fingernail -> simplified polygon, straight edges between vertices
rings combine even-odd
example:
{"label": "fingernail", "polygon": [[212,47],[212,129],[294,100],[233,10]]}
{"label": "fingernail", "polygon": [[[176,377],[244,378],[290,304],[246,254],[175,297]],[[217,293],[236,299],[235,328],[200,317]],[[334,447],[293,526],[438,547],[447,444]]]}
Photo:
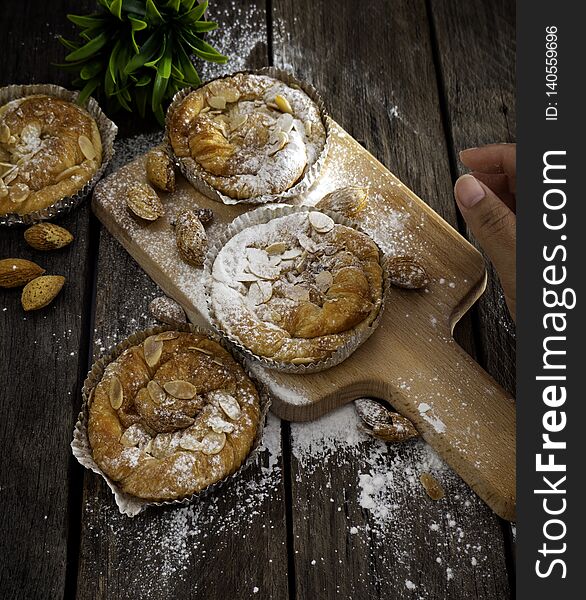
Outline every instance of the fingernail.
{"label": "fingernail", "polygon": [[455,189],[457,202],[465,208],[472,208],[485,197],[485,191],[476,178],[467,174],[460,177],[456,183]]}
{"label": "fingernail", "polygon": [[464,149],[460,151],[459,152],[459,158],[462,158],[462,156],[469,152],[470,152],[474,151],[478,149],[478,147],[469,147],[471,148]]}

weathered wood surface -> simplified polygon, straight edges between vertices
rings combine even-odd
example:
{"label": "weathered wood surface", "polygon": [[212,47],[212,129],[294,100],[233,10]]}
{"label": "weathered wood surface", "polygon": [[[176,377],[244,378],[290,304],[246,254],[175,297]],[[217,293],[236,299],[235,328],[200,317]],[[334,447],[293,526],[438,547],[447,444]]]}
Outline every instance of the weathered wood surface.
{"label": "weathered wood surface", "polygon": [[[0,527],[1,537],[0,596],[7,598],[60,598],[66,592],[68,575],[75,577],[76,561],[70,552],[70,543],[77,537],[76,506],[79,502],[79,489],[72,476],[76,469],[68,446],[77,409],[80,382],[86,367],[87,344],[91,299],[91,276],[89,210],[87,205],[59,222],[74,233],[76,245],[48,255],[32,250],[24,241],[21,229],[0,229],[0,258],[21,257],[36,261],[50,273],[64,275],[68,280],[58,299],[47,310],[26,314],[20,306],[20,289],[0,290],[0,412],[1,416],[0,437]],[[0,74],[0,85],[15,83],[65,83],[67,79],[50,64],[61,60],[62,52],[52,33],[71,29],[63,20],[63,15],[79,3],[74,0],[59,0],[55,2],[3,3],[0,21],[0,43],[3,59]]]}
{"label": "weathered wood surface", "polygon": [[[0,446],[2,561],[0,568],[0,594],[6,598],[308,598],[510,598],[511,592],[499,520],[449,471],[435,463],[418,443],[384,451],[372,440],[346,440],[355,425],[351,407],[328,422],[284,427],[282,449],[278,422],[271,421],[269,447],[260,466],[248,473],[242,484],[200,507],[146,513],[132,521],[119,516],[102,482],[79,467],[70,455],[69,441],[79,405],[79,387],[92,358],[130,332],[149,324],[145,306],[159,291],[100,226],[85,207],[61,222],[77,236],[73,248],[45,256],[29,250],[21,240],[22,231],[0,230],[0,256],[34,257],[51,272],[66,275],[69,282],[55,305],[33,316],[19,313],[19,292],[0,290],[0,372],[2,376]],[[512,2],[417,2],[397,1],[324,4],[279,0],[238,3],[217,0],[210,9],[224,27],[222,33],[235,69],[267,64],[289,66],[323,91],[334,117],[449,222],[458,223],[451,187],[458,170],[455,153],[463,146],[514,139],[514,6]],[[5,58],[0,83],[67,82],[52,64],[64,56],[54,34],[71,32],[64,13],[90,10],[92,0],[6,3],[0,23],[0,44]],[[457,333],[466,350],[478,353],[487,370],[510,390],[514,381],[514,361],[504,305],[495,291],[490,293],[473,319],[467,318]],[[447,489],[446,499],[433,504],[412,481],[421,468],[430,468]],[[392,512],[388,518],[366,507],[377,492]],[[123,133],[136,133],[138,125],[124,114],[116,118]],[[395,477],[391,486],[368,478],[389,472]],[[204,75],[218,72],[207,66]]]}
{"label": "weathered wood surface", "polygon": [[[363,2],[358,10],[351,3],[339,3],[335,11],[317,14],[309,1],[293,4],[277,0],[274,4],[274,63],[278,66],[288,66],[323,90],[333,116],[393,172],[454,226],[458,223],[453,197],[448,148],[451,142],[446,138],[440,106],[442,92],[433,58],[433,38],[425,2]],[[452,482],[443,506],[431,505],[424,495],[410,493],[407,477],[394,477],[392,495],[405,495],[394,518],[388,520],[380,532],[369,537],[371,552],[360,557],[352,553],[351,568],[347,560],[354,536],[348,533],[348,514],[359,516],[364,527],[377,528],[369,511],[361,510],[357,474],[369,471],[368,452],[344,461],[343,444],[334,464],[322,465],[316,462],[313,477],[307,477],[307,466],[296,458],[296,432],[302,436],[301,425],[292,425],[292,485],[295,558],[295,584],[300,598],[319,593],[324,597],[407,597],[451,598],[474,597],[510,597],[500,521],[484,507],[476,505],[464,513],[473,513],[467,537],[489,536],[488,562],[492,568],[488,586],[484,570],[473,568],[469,558],[457,553],[457,544],[452,545],[451,564],[441,566],[430,552],[421,552],[418,562],[396,560],[403,553],[410,557],[415,553],[407,540],[416,539],[416,548],[426,536],[430,522],[418,515],[458,514],[459,481]],[[465,348],[474,351],[469,322],[464,322],[458,336]],[[328,510],[327,497],[335,491],[343,510]],[[447,567],[460,574],[458,582],[448,577]],[[395,452],[381,462],[391,470]],[[310,568],[317,555],[324,559],[319,568]],[[343,577],[348,570],[362,575],[358,577]],[[413,590],[406,587],[406,580],[418,585]],[[449,539],[449,523],[443,532],[445,540]],[[392,535],[398,526],[404,535]],[[419,573],[413,573],[413,565],[419,563]],[[398,449],[397,453],[408,453],[409,449]],[[406,542],[397,547],[397,538]],[[364,443],[372,451],[373,443]]]}

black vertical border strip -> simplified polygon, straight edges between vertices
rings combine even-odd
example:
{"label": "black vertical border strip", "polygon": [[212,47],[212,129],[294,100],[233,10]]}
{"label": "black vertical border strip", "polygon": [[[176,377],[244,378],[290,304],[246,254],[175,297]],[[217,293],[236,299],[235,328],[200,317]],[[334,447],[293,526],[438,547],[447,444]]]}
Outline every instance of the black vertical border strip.
{"label": "black vertical border strip", "polygon": [[[584,498],[580,486],[584,473],[581,425],[585,422],[586,414],[580,374],[584,369],[582,338],[586,329],[583,305],[585,294],[582,241],[584,190],[579,187],[584,167],[583,136],[586,131],[581,80],[583,76],[583,4],[564,0],[553,3],[542,0],[517,0],[518,49],[517,90],[518,118],[517,195],[518,239],[517,247],[518,335],[517,431],[518,565],[517,593],[519,598],[543,599],[583,597],[583,546],[586,520],[581,513]],[[551,383],[535,380],[542,372],[544,338],[551,335],[567,336],[567,342],[557,347],[566,350],[568,354],[556,357],[555,362],[565,364],[567,400],[558,410],[566,412],[567,424],[563,431],[550,434],[552,439],[567,442],[567,450],[554,451],[556,463],[567,464],[566,473],[549,473],[552,482],[566,474],[566,496],[551,496],[551,509],[559,507],[562,497],[567,499],[567,510],[559,516],[547,516],[543,507],[544,496],[535,494],[533,490],[547,487],[541,478],[548,473],[536,473],[536,454],[551,452],[542,450],[544,427],[542,422],[543,414],[550,409],[542,401],[543,388]],[[555,98],[546,96],[546,26],[557,26],[558,94]],[[566,192],[567,202],[561,211],[548,211],[552,221],[565,212],[568,223],[563,231],[548,231],[543,224],[545,191],[556,187]],[[566,164],[566,183],[557,186],[545,185],[543,179],[543,156],[546,151],[564,151],[568,154],[553,162]],[[577,306],[572,309],[546,309],[543,303],[544,288],[561,290],[572,287],[577,294]],[[558,541],[547,540],[543,531],[546,520],[558,517],[566,523],[566,536]],[[566,312],[567,331],[557,333],[544,327],[543,319],[545,312]],[[566,282],[556,286],[546,284],[543,279],[543,268],[551,264],[568,269]],[[541,559],[541,571],[547,571],[550,562],[560,557],[566,562],[567,576],[562,579],[560,566],[554,568],[550,577],[540,578],[536,572],[536,561]],[[547,263],[542,254],[545,246],[551,251],[558,243],[567,246],[567,259]],[[558,121],[546,121],[545,112],[549,101],[557,102]],[[563,543],[567,544],[565,553],[544,555],[539,553],[545,542],[549,549],[560,549]],[[551,533],[557,534],[561,528],[552,527]]]}

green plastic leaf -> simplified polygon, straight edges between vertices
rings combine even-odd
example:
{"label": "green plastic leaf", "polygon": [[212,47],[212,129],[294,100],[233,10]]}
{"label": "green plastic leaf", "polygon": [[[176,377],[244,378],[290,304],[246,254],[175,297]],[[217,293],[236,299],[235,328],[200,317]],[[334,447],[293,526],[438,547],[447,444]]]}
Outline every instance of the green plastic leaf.
{"label": "green plastic leaf", "polygon": [[69,62],[80,60],[93,55],[105,46],[109,39],[108,34],[104,32],[84,45],[66,56],[65,60]]}
{"label": "green plastic leaf", "polygon": [[144,67],[155,67],[159,60],[161,60],[165,52],[166,45],[167,43],[167,39],[165,35],[163,38],[163,42],[160,46],[159,50],[152,59],[144,63]]}
{"label": "green plastic leaf", "polygon": [[167,7],[172,9],[175,13],[178,13],[180,8],[180,0],[169,0],[166,5]]}
{"label": "green plastic leaf", "polygon": [[152,0],[146,0],[146,15],[147,19],[151,24],[155,25],[164,23],[164,20],[159,11]]}
{"label": "green plastic leaf", "polygon": [[191,30],[199,33],[212,31],[218,28],[218,24],[210,21],[197,21],[191,25]]}
{"label": "green plastic leaf", "polygon": [[110,13],[120,20],[122,20],[122,0],[113,0],[111,4],[110,5]]}
{"label": "green plastic leaf", "polygon": [[193,86],[197,86],[201,84],[200,78],[191,60],[182,43],[178,41],[177,47],[178,57],[180,62],[181,68],[184,74],[184,78],[186,82]]}
{"label": "green plastic leaf", "polygon": [[80,92],[76,102],[80,105],[85,105],[89,97],[100,84],[100,78],[94,78],[86,83]]}
{"label": "green plastic leaf", "polygon": [[91,80],[95,78],[101,71],[103,67],[103,63],[98,60],[87,63],[83,66],[79,72],[81,79],[86,80]]}
{"label": "green plastic leaf", "polygon": [[199,20],[204,14],[208,7],[208,2],[206,1],[197,5],[195,8],[191,9],[182,16],[181,21],[185,23],[193,23]]}
{"label": "green plastic leaf", "polygon": [[157,70],[160,75],[163,79],[167,79],[171,76],[172,64],[172,43],[170,38],[165,44],[165,49],[162,57],[160,61],[157,65]]}
{"label": "green plastic leaf", "polygon": [[82,28],[87,29],[91,29],[102,26],[106,22],[106,18],[96,15],[90,15],[84,16],[69,14],[65,15],[68,20]]}
{"label": "green plastic leaf", "polygon": [[151,82],[152,78],[152,76],[148,74],[144,74],[139,77],[140,78],[135,78],[135,86],[137,87],[141,87],[146,86]]}
{"label": "green plastic leaf", "polygon": [[187,12],[191,10],[196,2],[196,0],[181,0],[181,4],[183,8]]}
{"label": "green plastic leaf", "polygon": [[111,52],[108,64],[108,68],[112,79],[116,84],[117,59],[121,46],[121,42],[122,41],[118,40],[115,45]]}
{"label": "green plastic leaf", "polygon": [[107,97],[115,95],[116,85],[112,77],[109,69],[106,69],[104,79],[104,91]]}
{"label": "green plastic leaf", "polygon": [[200,39],[194,34],[188,31],[182,31],[180,35],[181,35],[183,39],[194,51],[197,55],[206,60],[223,64],[228,60],[226,56],[222,55],[209,44]]}
{"label": "green plastic leaf", "polygon": [[153,86],[152,96],[151,101],[151,105],[152,111],[156,114],[157,110],[161,109],[162,103],[167,87],[169,83],[169,79],[164,78],[157,72]]}
{"label": "green plastic leaf", "polygon": [[171,68],[171,76],[176,79],[183,81],[184,79],[184,74],[180,69],[179,67],[172,63]]}
{"label": "green plastic leaf", "polygon": [[146,107],[148,99],[149,93],[148,89],[145,87],[139,87],[135,92],[135,100],[138,110],[140,117],[144,118],[146,114]]}
{"label": "green plastic leaf", "polygon": [[132,13],[142,17],[146,16],[146,11],[145,2],[140,0],[123,0],[122,5],[123,11],[127,13]]}
{"label": "green plastic leaf", "polygon": [[156,32],[151,35],[141,47],[139,53],[131,58],[124,68],[124,72],[128,74],[132,73],[142,66],[154,56],[158,49],[161,41],[161,36],[157,30]]}
{"label": "green plastic leaf", "polygon": [[73,42],[66,39],[59,35],[58,39],[61,44],[68,49],[74,51],[72,50],[76,50],[81,46],[77,43]]}

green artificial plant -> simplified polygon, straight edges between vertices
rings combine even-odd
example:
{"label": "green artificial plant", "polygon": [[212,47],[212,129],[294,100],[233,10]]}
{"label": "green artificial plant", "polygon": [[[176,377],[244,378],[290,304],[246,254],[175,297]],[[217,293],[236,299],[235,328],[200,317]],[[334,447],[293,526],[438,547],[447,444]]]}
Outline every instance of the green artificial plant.
{"label": "green artificial plant", "polygon": [[201,38],[203,34],[216,28],[216,23],[204,20],[208,3],[192,0],[97,0],[97,11],[88,15],[67,15],[68,19],[81,28],[78,41],[60,40],[71,52],[65,57],[66,63],[59,66],[77,74],[72,84],[81,89],[79,102],[83,103],[93,94],[106,101],[110,110],[124,109],[131,112],[136,109],[143,118],[150,109],[160,123],[164,122],[164,104],[179,90],[187,86],[198,86],[201,82],[192,60],[193,55],[208,61],[223,63],[228,59]]}

